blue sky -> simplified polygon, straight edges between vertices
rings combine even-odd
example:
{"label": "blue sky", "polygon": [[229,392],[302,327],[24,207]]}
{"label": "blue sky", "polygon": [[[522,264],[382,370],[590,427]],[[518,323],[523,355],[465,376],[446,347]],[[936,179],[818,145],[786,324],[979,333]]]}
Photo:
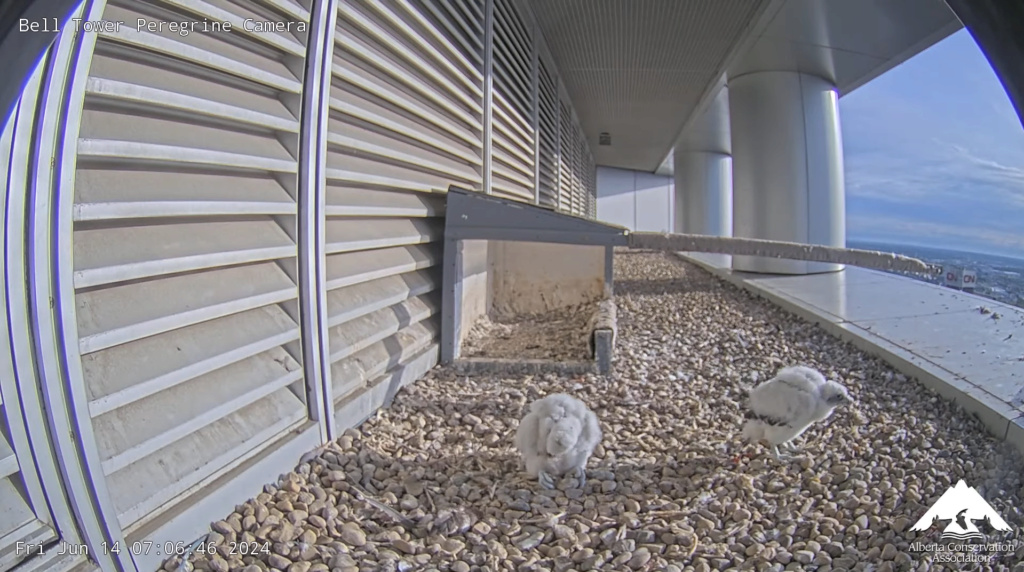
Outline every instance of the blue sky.
{"label": "blue sky", "polygon": [[969,33],[963,29],[889,72],[840,99],[847,188],[847,230],[849,239],[925,245],[1024,257],[1024,131],[998,78]]}

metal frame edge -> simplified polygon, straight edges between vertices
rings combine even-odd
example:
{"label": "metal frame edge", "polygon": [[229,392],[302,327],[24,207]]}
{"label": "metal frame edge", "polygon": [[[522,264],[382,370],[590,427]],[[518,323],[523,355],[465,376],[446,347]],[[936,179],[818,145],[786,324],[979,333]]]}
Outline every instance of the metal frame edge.
{"label": "metal frame edge", "polygon": [[298,161],[299,259],[300,286],[299,293],[303,357],[308,398],[314,403],[307,403],[311,418],[319,423],[322,442],[327,443],[336,437],[334,418],[330,366],[326,362],[328,338],[326,308],[325,250],[326,176],[326,141],[332,73],[331,65],[339,0],[311,0],[311,25],[307,43],[300,129],[300,148]]}
{"label": "metal frame edge", "polygon": [[[124,545],[125,540],[101,464],[88,407],[78,341],[73,251],[65,246],[73,243],[73,209],[77,162],[77,148],[87,81],[97,34],[75,33],[66,28],[56,39],[54,54],[43,89],[35,150],[35,181],[31,193],[32,206],[31,233],[36,240],[29,245],[31,301],[45,402],[53,439],[60,454],[58,462],[90,556],[104,570],[136,571],[137,567],[127,547],[114,554],[109,548],[115,544]],[[87,0],[71,15],[80,14],[83,19],[96,20],[102,17],[106,0]]]}

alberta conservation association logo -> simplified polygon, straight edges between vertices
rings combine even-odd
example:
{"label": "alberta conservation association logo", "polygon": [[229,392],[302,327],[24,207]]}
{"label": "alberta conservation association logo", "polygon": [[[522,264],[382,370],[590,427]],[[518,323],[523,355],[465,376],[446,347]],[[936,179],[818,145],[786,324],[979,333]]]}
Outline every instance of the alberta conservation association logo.
{"label": "alberta conservation association logo", "polygon": [[969,487],[961,478],[955,486],[948,489],[909,530],[916,532],[927,532],[938,522],[949,521],[942,531],[939,542],[913,542],[910,547],[911,552],[932,554],[933,562],[991,562],[1003,555],[1012,556],[1017,548],[1016,541],[1005,538],[1013,529],[973,487]]}

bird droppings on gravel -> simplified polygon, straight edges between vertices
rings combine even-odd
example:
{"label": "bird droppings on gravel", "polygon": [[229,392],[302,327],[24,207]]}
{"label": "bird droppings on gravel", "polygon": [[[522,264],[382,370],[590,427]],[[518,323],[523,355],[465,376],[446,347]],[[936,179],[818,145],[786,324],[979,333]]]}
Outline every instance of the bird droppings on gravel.
{"label": "bird droppings on gravel", "polygon": [[[213,526],[209,540],[220,546],[218,554],[192,557],[196,570],[314,572],[336,571],[613,570],[962,570],[976,565],[931,563],[927,557],[909,552],[909,542],[935,539],[907,531],[942,493],[961,478],[978,490],[1019,534],[1021,529],[1024,463],[1016,452],[987,435],[978,421],[876,360],[781,310],[672,257],[648,252],[616,255],[619,336],[613,377],[462,378],[441,367],[399,393],[392,406],[303,461],[295,470]],[[737,464],[731,460],[741,423],[741,389],[770,378],[783,365],[800,362],[846,384],[858,404],[813,427],[796,443],[804,450],[792,463],[778,464],[761,449],[751,449],[752,459]],[[527,403],[552,392],[567,392],[580,398],[597,413],[606,438],[592,456],[584,491],[565,478],[549,492],[520,472],[512,438]],[[226,554],[226,542],[268,539],[271,553],[245,557]],[[1022,571],[1024,548],[986,569]]]}
{"label": "bird droppings on gravel", "polygon": [[462,344],[460,351],[463,358],[526,359],[536,359],[560,362],[590,359],[588,323],[597,309],[597,303],[593,302],[549,312],[541,316],[513,316],[494,319],[485,315],[478,319]]}

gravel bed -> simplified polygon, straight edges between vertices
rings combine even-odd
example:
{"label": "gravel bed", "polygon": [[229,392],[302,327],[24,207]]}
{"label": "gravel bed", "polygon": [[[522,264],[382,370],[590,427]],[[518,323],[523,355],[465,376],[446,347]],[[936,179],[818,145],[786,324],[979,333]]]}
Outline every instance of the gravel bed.
{"label": "gravel bed", "polygon": [[[1017,532],[1021,531],[1024,463],[1017,453],[987,435],[979,422],[877,360],[777,308],[672,257],[651,252],[616,255],[619,342],[612,377],[462,378],[441,367],[399,393],[393,405],[323,449],[306,456],[296,470],[214,525],[210,541],[270,539],[271,553],[252,557],[195,555],[196,570],[316,572],[332,571],[477,570],[942,570],[972,569],[971,565],[930,563],[929,557],[909,553],[909,542],[930,540],[907,530],[944,491],[962,478],[978,490]],[[743,391],[791,363],[805,363],[844,383],[858,403],[809,430],[797,443],[803,450],[792,462],[777,463],[763,447],[748,447],[749,459],[737,455]],[[606,437],[591,459],[585,489],[564,478],[553,491],[543,490],[520,470],[512,438],[527,403],[555,391],[578,396],[596,412]],[[1024,548],[987,569],[1024,571]]]}
{"label": "gravel bed", "polygon": [[597,304],[593,303],[553,311],[541,316],[524,316],[495,319],[484,315],[477,321],[464,340],[461,349],[461,357],[468,358],[528,359],[537,359],[555,361],[570,361],[591,359],[588,341],[587,327],[592,316],[597,309]]}

